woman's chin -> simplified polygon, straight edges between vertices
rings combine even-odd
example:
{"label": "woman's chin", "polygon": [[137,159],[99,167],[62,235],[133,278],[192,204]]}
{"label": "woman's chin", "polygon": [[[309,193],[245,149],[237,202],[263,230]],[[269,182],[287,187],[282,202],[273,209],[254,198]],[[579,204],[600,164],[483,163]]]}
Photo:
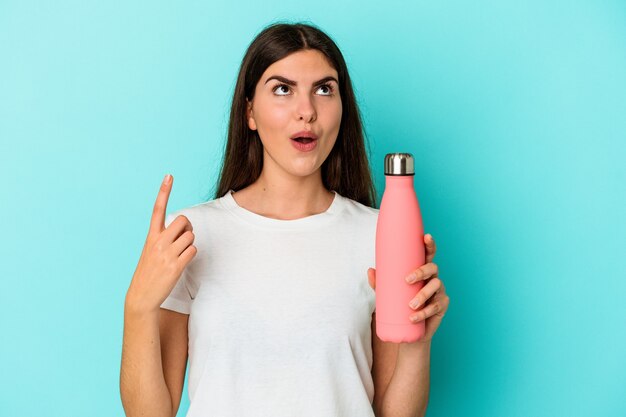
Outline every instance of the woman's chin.
{"label": "woman's chin", "polygon": [[316,174],[320,167],[313,161],[300,161],[299,164],[297,161],[292,164],[291,174],[296,176],[305,177]]}

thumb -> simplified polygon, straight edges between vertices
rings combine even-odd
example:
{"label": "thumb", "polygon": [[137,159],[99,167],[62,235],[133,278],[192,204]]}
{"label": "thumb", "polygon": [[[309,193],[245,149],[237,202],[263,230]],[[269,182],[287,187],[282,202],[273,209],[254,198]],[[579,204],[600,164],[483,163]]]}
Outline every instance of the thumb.
{"label": "thumb", "polygon": [[376,272],[375,268],[368,268],[367,272],[368,276],[368,280],[370,287],[374,290],[375,290],[376,280]]}

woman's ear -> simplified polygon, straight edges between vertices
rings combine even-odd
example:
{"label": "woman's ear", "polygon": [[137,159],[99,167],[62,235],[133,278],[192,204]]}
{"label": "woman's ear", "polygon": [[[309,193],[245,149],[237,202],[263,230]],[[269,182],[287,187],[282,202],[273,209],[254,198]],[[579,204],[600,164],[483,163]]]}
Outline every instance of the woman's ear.
{"label": "woman's ear", "polygon": [[255,120],[254,119],[252,111],[252,103],[250,102],[246,99],[247,104],[246,115],[246,119],[248,123],[248,125],[251,130],[255,130],[257,129]]}

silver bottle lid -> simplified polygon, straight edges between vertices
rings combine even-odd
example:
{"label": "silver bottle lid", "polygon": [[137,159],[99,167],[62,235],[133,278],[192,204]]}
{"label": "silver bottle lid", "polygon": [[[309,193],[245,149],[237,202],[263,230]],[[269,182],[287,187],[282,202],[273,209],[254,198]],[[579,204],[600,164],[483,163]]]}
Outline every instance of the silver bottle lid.
{"label": "silver bottle lid", "polygon": [[384,163],[384,175],[414,175],[414,160],[413,156],[409,153],[390,153],[385,156]]}

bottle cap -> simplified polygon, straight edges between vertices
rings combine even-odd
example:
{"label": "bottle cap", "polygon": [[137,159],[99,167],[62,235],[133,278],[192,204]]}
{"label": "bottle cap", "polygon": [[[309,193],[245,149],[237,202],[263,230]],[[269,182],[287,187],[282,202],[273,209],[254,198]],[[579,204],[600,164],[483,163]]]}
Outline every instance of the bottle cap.
{"label": "bottle cap", "polygon": [[409,153],[390,153],[385,156],[384,163],[384,175],[414,175],[414,160],[413,156]]}

